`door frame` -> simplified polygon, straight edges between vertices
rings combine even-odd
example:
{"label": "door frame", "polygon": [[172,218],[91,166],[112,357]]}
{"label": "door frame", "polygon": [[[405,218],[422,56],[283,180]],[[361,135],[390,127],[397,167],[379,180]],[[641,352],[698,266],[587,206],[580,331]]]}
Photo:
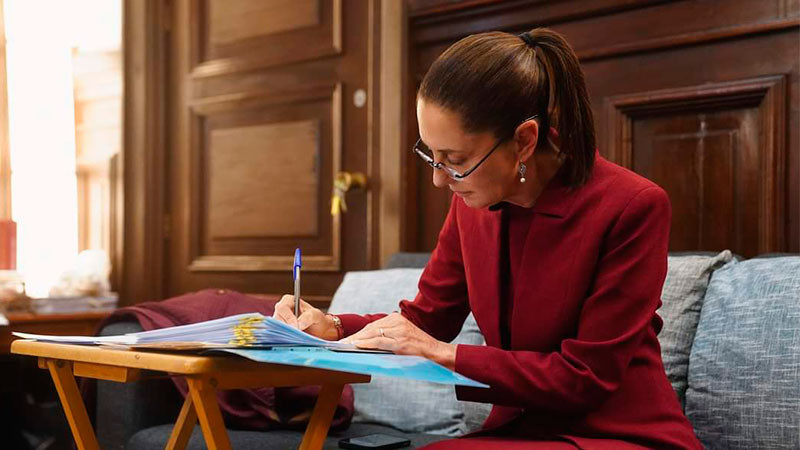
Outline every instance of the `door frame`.
{"label": "door frame", "polygon": [[113,198],[111,236],[112,279],[120,296],[120,305],[130,305],[144,301],[161,299],[164,287],[164,275],[165,241],[168,237],[168,218],[165,211],[166,187],[166,150],[169,144],[165,131],[167,109],[165,82],[168,78],[167,68],[171,2],[167,0],[123,0],[123,69],[124,73],[123,102],[123,144],[117,178],[111,184],[119,186]]}

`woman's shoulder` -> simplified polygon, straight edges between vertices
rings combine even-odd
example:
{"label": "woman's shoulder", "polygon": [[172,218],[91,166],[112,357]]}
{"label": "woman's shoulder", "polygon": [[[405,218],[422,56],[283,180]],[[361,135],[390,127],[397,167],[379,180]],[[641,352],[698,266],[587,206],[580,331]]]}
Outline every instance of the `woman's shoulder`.
{"label": "woman's shoulder", "polygon": [[642,214],[670,215],[669,199],[665,191],[659,185],[627,168],[618,165],[603,158],[598,155],[593,168],[592,174],[586,184],[575,190],[570,213],[573,217],[579,217],[594,223],[613,223],[626,211],[636,213],[640,210]]}
{"label": "woman's shoulder", "polygon": [[596,159],[592,174],[585,187],[588,195],[600,195],[608,199],[612,199],[625,203],[640,195],[653,198],[666,197],[666,192],[656,183],[633,171],[598,156]]}
{"label": "woman's shoulder", "polygon": [[633,171],[607,160],[601,156],[598,156],[595,161],[594,169],[590,178],[589,183],[593,182],[600,185],[614,185],[617,189],[622,191],[639,190],[650,188],[662,189],[656,183]]}

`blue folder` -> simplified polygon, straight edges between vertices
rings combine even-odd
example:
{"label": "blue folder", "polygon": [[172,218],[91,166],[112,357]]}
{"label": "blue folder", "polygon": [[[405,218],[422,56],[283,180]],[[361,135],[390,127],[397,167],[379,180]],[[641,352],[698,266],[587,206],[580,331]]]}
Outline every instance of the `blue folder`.
{"label": "blue folder", "polygon": [[488,388],[488,385],[475,381],[422,357],[390,354],[372,353],[354,353],[334,351],[323,348],[293,347],[285,348],[251,349],[236,348],[214,350],[235,354],[259,362],[326,369],[368,375],[378,377],[390,377],[410,379],[436,383]]}

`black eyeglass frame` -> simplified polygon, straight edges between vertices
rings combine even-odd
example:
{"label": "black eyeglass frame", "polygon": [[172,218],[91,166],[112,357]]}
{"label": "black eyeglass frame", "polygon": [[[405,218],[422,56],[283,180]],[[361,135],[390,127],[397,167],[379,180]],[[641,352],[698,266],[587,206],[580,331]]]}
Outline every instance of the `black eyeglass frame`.
{"label": "black eyeglass frame", "polygon": [[[459,181],[465,178],[475,171],[502,143],[511,138],[513,134],[512,135],[499,139],[497,142],[473,167],[463,173],[461,173],[441,162],[436,162],[432,157],[427,155],[424,151],[420,149],[421,138],[418,139],[412,149],[421,159],[433,168],[445,171],[452,179]],[[515,128],[515,132],[517,127],[528,121],[538,119],[538,113],[520,122]],[[433,154],[432,149],[430,154]]]}

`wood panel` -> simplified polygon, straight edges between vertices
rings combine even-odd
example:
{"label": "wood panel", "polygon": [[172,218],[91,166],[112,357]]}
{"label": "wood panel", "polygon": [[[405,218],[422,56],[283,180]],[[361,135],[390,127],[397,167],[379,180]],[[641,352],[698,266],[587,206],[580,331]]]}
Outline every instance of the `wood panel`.
{"label": "wood panel", "polygon": [[785,157],[784,153],[786,84],[783,75],[756,79],[618,96],[607,99],[605,109],[609,125],[607,145],[611,159],[651,179],[666,189],[673,203],[673,217],[670,247],[673,251],[734,249],[743,256],[751,257],[760,253],[781,251],[784,234]]}
{"label": "wood panel", "polygon": [[[410,45],[407,104],[410,143],[416,138],[413,95],[428,66],[448,45],[469,34],[497,29],[515,33],[545,25],[565,35],[580,57],[591,97],[601,153],[656,180],[669,191],[676,214],[687,217],[686,223],[675,222],[671,249],[691,250],[729,248],[747,256],[764,251],[800,251],[800,122],[800,0],[657,1],[631,1],[621,0],[550,2],[532,0],[504,2],[484,1],[440,2],[436,0],[413,0],[410,4]],[[405,249],[415,251],[431,251],[450,202],[447,192],[431,187],[430,172],[408,157],[412,168],[407,179],[407,218]],[[640,112],[606,107],[625,98],[643,102]],[[682,156],[680,166],[665,165],[669,155]],[[708,133],[700,138],[703,122]],[[742,165],[749,157],[755,165]],[[709,232],[719,226],[719,235]]]}
{"label": "wood panel", "polygon": [[316,236],[319,229],[319,221],[317,203],[320,185],[317,170],[320,125],[315,121],[308,120],[216,129],[210,132],[209,147],[210,158],[208,175],[209,191],[208,209],[209,239],[225,239],[271,237],[301,237]]}
{"label": "wood panel", "polygon": [[320,25],[320,0],[209,0],[208,6],[209,12],[208,16],[209,42],[211,46],[219,46],[251,38],[256,38],[303,28]]}
{"label": "wood panel", "polygon": [[236,72],[247,71],[318,59],[340,54],[342,50],[342,0],[193,0],[190,5],[191,25],[199,39],[192,55],[193,77],[221,76]]}
{"label": "wood panel", "polygon": [[340,270],[341,233],[340,216],[330,216],[328,200],[332,195],[333,176],[341,169],[341,86],[329,85],[314,90],[259,94],[244,98],[223,96],[207,99],[194,108],[198,143],[190,153],[191,163],[200,167],[191,183],[192,189],[194,224],[207,224],[191,228],[192,256],[190,269],[197,271],[242,270],[249,271],[284,270],[292,264],[294,248],[300,245],[304,252],[304,267],[313,270]]}

